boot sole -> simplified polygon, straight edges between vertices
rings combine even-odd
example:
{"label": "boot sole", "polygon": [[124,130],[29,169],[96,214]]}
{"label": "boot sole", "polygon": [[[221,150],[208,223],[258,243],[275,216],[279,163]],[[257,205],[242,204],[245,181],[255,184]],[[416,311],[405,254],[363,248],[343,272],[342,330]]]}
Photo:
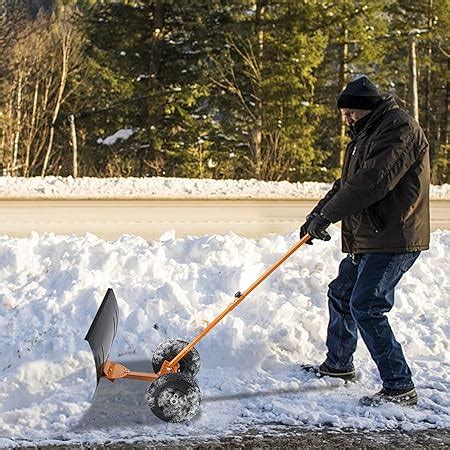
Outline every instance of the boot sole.
{"label": "boot sole", "polygon": [[418,402],[418,397],[416,392],[412,395],[407,394],[399,398],[391,397],[385,397],[383,396],[375,397],[363,396],[359,401],[360,406],[370,406],[377,407],[386,404],[392,404],[402,406],[415,406]]}
{"label": "boot sole", "polygon": [[309,365],[302,365],[301,370],[308,373],[312,373],[319,378],[327,377],[341,379],[347,382],[356,382],[356,376],[355,371],[336,374],[336,373],[325,372],[316,367]]}
{"label": "boot sole", "polygon": [[355,382],[356,380],[356,376],[355,372],[350,372],[339,374],[332,373],[321,371],[319,369],[319,374],[323,377],[337,378],[350,382]]}

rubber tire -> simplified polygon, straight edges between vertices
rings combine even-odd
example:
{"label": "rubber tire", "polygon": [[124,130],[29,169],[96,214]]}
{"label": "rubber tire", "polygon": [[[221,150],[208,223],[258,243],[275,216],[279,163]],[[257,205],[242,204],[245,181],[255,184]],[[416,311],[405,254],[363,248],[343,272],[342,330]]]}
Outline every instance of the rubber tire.
{"label": "rubber tire", "polygon": [[199,388],[195,381],[191,376],[181,373],[163,375],[150,384],[146,398],[148,404],[155,415],[162,420],[168,422],[177,423],[191,420],[197,413],[200,407],[201,399],[201,393]]}
{"label": "rubber tire", "polygon": [[[163,363],[165,360],[170,361],[190,343],[180,340],[168,340],[158,345],[153,354],[152,363],[153,369],[155,373],[158,373],[161,368]],[[195,378],[199,371],[201,362],[199,353],[194,347],[183,359],[179,361],[180,366],[179,373],[183,373]]]}

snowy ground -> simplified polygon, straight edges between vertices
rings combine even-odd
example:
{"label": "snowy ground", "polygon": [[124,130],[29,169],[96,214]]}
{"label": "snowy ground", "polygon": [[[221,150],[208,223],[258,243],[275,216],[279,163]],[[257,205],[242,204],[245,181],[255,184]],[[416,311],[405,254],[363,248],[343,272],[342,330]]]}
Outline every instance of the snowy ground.
{"label": "snowy ground", "polygon": [[169,338],[190,339],[231,301],[234,293],[249,286],[260,273],[296,242],[297,230],[287,236],[271,235],[258,241],[231,234],[176,239],[173,232],[168,232],[157,241],[148,242],[137,236],[125,235],[115,241],[106,242],[89,233],[83,237],[33,234],[24,240],[0,236],[0,447],[59,443],[163,440],[177,442],[186,437],[221,437],[252,428],[264,433],[273,425],[282,424],[309,428],[330,426],[336,429],[400,430],[409,431],[450,427],[449,374],[450,367],[449,330],[450,260],[450,231],[433,232],[431,250],[423,254],[401,282],[390,319],[411,364],[420,398],[417,408],[403,408],[392,405],[376,408],[358,407],[358,398],[379,388],[379,378],[364,345],[360,344],[355,358],[360,380],[354,384],[316,379],[300,374],[299,363],[320,361],[324,358],[327,314],[326,301],[327,285],[335,275],[341,255],[337,228],[332,228],[333,241],[303,247],[252,294],[208,336],[197,346],[203,361],[198,381],[203,397],[201,412],[191,423],[167,424],[156,419],[145,404],[146,383],[124,380],[112,384],[103,379],[93,400],[96,376],[92,357],[84,337],[107,288],[114,288],[120,310],[119,330],[111,352],[112,359],[126,362],[132,369],[149,370],[152,351],[161,342]]}
{"label": "snowy ground", "polygon": [[[155,177],[151,178],[87,178],[57,177],[50,176],[42,178],[0,177],[0,198],[65,198],[70,199],[93,198],[97,199],[120,198],[134,199],[139,198],[178,198],[203,199],[207,198],[224,199],[256,198],[273,199],[312,199],[321,198],[330,189],[330,184],[313,182],[291,183],[286,181],[276,182],[266,182],[253,179],[247,180],[221,180]],[[446,184],[439,186],[432,186],[430,193],[432,199],[450,199],[450,184]]]}

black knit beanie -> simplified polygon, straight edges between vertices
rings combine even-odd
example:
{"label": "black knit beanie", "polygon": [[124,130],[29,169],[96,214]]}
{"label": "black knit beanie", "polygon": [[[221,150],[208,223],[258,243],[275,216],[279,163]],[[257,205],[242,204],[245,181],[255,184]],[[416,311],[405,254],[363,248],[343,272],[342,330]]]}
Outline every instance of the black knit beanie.
{"label": "black knit beanie", "polygon": [[338,98],[337,103],[338,108],[350,108],[366,110],[371,110],[377,107],[383,100],[383,99],[378,89],[366,76],[363,76],[347,84],[346,88],[342,92]]}

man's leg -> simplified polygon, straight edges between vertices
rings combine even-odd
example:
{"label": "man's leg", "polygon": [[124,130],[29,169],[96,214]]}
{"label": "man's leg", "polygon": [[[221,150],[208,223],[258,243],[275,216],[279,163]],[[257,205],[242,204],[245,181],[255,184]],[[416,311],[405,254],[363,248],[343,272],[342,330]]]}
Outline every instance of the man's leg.
{"label": "man's leg", "polygon": [[399,254],[383,253],[363,254],[358,269],[358,277],[352,293],[350,303],[351,311],[363,339],[379,370],[383,383],[383,387],[389,390],[406,390],[414,387],[411,377],[411,372],[403,354],[402,348],[395,338],[385,313],[390,311],[394,303],[394,290],[403,275],[412,265],[417,258],[420,252],[413,252]]}
{"label": "man's leg", "polygon": [[338,277],[330,283],[328,292],[329,320],[326,344],[328,349],[327,356],[325,363],[329,368],[347,372],[353,370],[353,354],[356,348],[357,340],[357,327],[350,310],[350,300],[354,286],[356,282],[358,273],[357,266],[357,261],[348,256],[340,262]]}

